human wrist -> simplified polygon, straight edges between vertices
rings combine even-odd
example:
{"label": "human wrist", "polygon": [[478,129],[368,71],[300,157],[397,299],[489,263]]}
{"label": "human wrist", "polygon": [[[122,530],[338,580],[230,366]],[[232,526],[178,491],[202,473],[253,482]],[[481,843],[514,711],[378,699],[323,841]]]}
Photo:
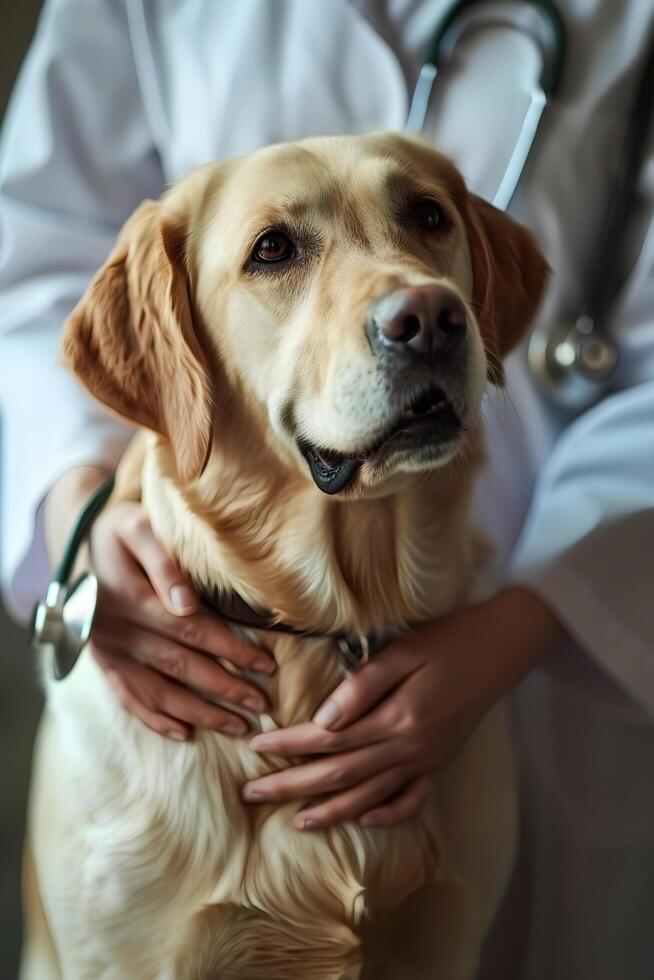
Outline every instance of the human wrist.
{"label": "human wrist", "polygon": [[110,475],[110,469],[94,464],[71,468],[60,476],[47,493],[44,504],[44,532],[46,547],[51,567],[55,567],[59,561],[71,532],[82,509],[94,491]]}
{"label": "human wrist", "polygon": [[537,593],[522,585],[512,585],[503,590],[497,597],[503,611],[514,617],[524,634],[534,643],[538,654],[542,653],[550,644],[560,636],[563,631],[563,627],[551,609],[542,600]]}
{"label": "human wrist", "polygon": [[520,585],[511,585],[485,604],[490,608],[492,621],[491,628],[502,651],[498,675],[498,686],[504,692],[514,687],[564,633],[563,627],[553,613],[537,594]]}

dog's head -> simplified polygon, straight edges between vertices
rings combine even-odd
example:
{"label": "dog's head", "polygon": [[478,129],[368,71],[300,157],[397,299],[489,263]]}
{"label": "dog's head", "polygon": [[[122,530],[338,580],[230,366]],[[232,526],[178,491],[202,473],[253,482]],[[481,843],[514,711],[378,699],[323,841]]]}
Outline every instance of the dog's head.
{"label": "dog's head", "polygon": [[442,156],[409,136],[381,136],[315,139],[263,149],[245,158],[199,169],[175,187],[160,203],[145,202],[125,225],[116,248],[67,322],[63,353],[88,389],[115,412],[170,439],[180,479],[190,482],[201,473],[211,448],[213,428],[220,425],[221,402],[248,419],[285,466],[302,470],[325,493],[379,491],[404,474],[444,465],[463,447],[465,431],[476,423],[487,378],[501,384],[501,360],[522,336],[540,299],[547,269],[528,232],[469,192],[455,168]]}

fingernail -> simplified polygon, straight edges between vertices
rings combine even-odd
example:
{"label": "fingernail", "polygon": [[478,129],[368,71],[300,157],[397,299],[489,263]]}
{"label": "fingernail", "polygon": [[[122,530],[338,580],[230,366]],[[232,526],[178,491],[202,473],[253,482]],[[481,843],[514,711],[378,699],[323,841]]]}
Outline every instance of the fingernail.
{"label": "fingernail", "polygon": [[304,818],[296,817],[294,820],[294,824],[297,829],[304,830],[315,828],[318,826],[318,822],[316,820],[309,818]]}
{"label": "fingernail", "polygon": [[245,800],[249,802],[254,802],[259,801],[264,799],[264,793],[261,791],[253,788],[246,784],[243,788],[242,795]]}
{"label": "fingernail", "polygon": [[263,712],[265,705],[263,698],[253,695],[248,695],[242,699],[240,703],[245,707],[255,712]]}
{"label": "fingernail", "polygon": [[249,730],[247,724],[243,721],[235,721],[237,720],[228,722],[221,726],[220,731],[226,734],[235,735],[244,735]]}
{"label": "fingernail", "polygon": [[257,657],[252,663],[252,669],[256,671],[272,674],[276,669],[276,664],[270,659],[266,657]]}
{"label": "fingernail", "polygon": [[268,751],[271,743],[265,736],[257,735],[250,741],[250,748],[258,752],[264,752]]}
{"label": "fingernail", "polygon": [[341,713],[340,707],[336,701],[330,699],[320,708],[313,718],[313,723],[324,729],[329,729],[334,722],[340,717]]}
{"label": "fingernail", "polygon": [[178,730],[171,730],[165,733],[167,737],[173,740],[181,742],[187,740],[186,734]]}
{"label": "fingernail", "polygon": [[194,592],[188,585],[182,584],[177,584],[171,587],[169,594],[171,602],[176,611],[181,613],[190,611],[197,606],[197,598]]}

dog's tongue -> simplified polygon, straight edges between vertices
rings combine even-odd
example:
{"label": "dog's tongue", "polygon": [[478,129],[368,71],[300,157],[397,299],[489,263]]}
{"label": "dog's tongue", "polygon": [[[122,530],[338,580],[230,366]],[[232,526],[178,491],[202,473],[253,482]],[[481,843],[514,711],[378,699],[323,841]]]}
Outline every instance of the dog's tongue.
{"label": "dog's tongue", "polygon": [[345,488],[355,475],[361,463],[361,459],[357,457],[344,457],[339,455],[338,460],[334,459],[330,460],[326,458],[313,448],[306,446],[303,451],[309,466],[312,477],[317,487],[326,494],[336,494]]}

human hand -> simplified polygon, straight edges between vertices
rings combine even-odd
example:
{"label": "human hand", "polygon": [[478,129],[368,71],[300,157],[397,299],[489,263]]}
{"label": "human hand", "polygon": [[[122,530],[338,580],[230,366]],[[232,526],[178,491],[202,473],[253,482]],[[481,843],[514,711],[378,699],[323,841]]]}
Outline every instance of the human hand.
{"label": "human hand", "polygon": [[[141,503],[123,502],[108,507],[97,519],[90,534],[91,564],[100,584],[98,602],[89,647],[124,707],[152,730],[175,740],[189,739],[195,726],[234,735],[244,735],[248,730],[247,722],[227,706],[238,704],[255,713],[265,710],[265,698],[256,686],[230,673],[218,660],[269,675],[274,669],[274,661],[268,653],[237,638],[216,616],[199,608],[199,601],[188,578],[165,553],[153,533]],[[93,479],[83,478],[84,494],[68,486],[66,494],[55,486],[52,500],[48,502],[48,525],[72,524],[67,511],[77,514],[93,488]],[[99,470],[96,485],[105,477]]]}
{"label": "human hand", "polygon": [[297,813],[294,824],[300,829],[321,829],[356,818],[365,826],[387,826],[414,816],[427,797],[434,772],[454,755],[493,703],[509,690],[556,636],[559,624],[536,596],[522,588],[510,588],[490,601],[449,614],[415,634],[399,638],[378,654],[358,673],[342,682],[309,723],[254,737],[249,745],[257,751],[286,758],[314,756],[318,757],[245,784],[243,798],[251,802],[278,802],[328,796]]}

